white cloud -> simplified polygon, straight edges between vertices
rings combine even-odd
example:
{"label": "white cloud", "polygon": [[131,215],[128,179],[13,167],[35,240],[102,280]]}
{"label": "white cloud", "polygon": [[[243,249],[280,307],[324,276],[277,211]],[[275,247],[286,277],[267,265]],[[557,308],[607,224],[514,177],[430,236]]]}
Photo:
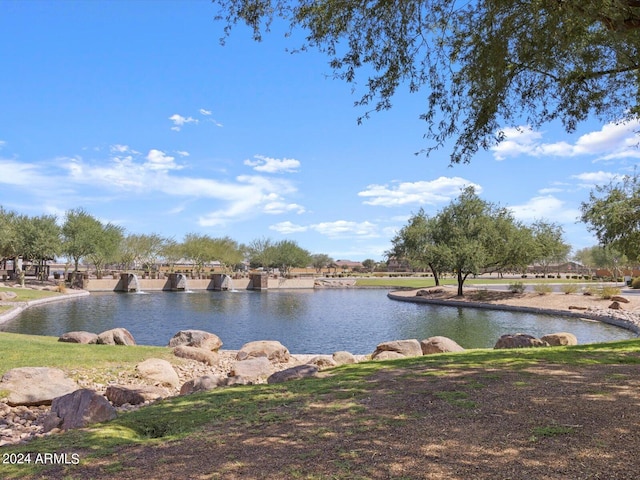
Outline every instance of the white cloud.
{"label": "white cloud", "polygon": [[170,128],[175,131],[180,131],[182,127],[186,124],[193,123],[198,124],[199,120],[192,117],[191,116],[187,117],[182,116],[178,114],[173,115],[168,118],[173,122],[174,126]]}
{"label": "white cloud", "polygon": [[176,155],[177,154],[183,157],[187,157],[190,156],[190,153],[186,151],[176,151]]}
{"label": "white cloud", "polygon": [[248,159],[244,161],[244,164],[253,167],[254,171],[269,173],[287,172],[291,173],[296,172],[300,165],[300,161],[286,158],[280,159],[273,158],[260,155],[255,155],[254,158],[258,160],[253,161]]}
{"label": "white cloud", "polygon": [[506,128],[501,131],[504,136],[504,140],[490,149],[494,151],[494,157],[498,160],[503,160],[511,156],[518,156],[522,154],[531,154],[535,149],[537,144],[542,137],[542,133],[534,131],[529,127],[519,127],[515,128]]}
{"label": "white cloud", "polygon": [[564,191],[563,189],[559,188],[551,187],[553,188],[543,188],[538,190],[538,193],[541,195],[546,195],[554,193],[559,193]]}
{"label": "white cloud", "polygon": [[417,205],[442,203],[447,202],[458,196],[463,188],[467,186],[473,186],[478,194],[483,190],[480,186],[460,177],[441,177],[431,181],[405,182],[399,183],[391,186],[387,185],[379,185],[375,184],[367,186],[365,190],[358,193],[358,196],[370,198],[362,203],[375,206],[397,206],[411,204]]}
{"label": "white cloud", "polygon": [[577,179],[581,181],[581,186],[588,188],[591,188],[596,185],[607,184],[610,182],[620,178],[620,175],[610,172],[599,171],[597,172],[587,172],[572,176],[571,178]]}
{"label": "white cloud", "polygon": [[[203,178],[183,176],[174,173],[183,166],[175,164],[175,158],[158,149],[152,149],[144,156],[137,154],[121,154],[128,149],[115,147],[114,151],[120,153],[102,161],[86,161],[80,157],[60,157],[51,162],[29,163],[0,159],[0,183],[18,188],[29,194],[44,198],[43,203],[58,198],[63,187],[66,199],[79,198],[88,188],[92,193],[92,199],[108,191],[110,201],[117,201],[122,198],[134,199],[139,195],[151,196],[158,195],[168,198],[180,198],[189,200],[212,200],[215,210],[201,213],[198,221],[201,226],[225,225],[231,222],[247,219],[263,213],[275,214],[282,213],[301,213],[306,210],[303,206],[290,201],[288,197],[298,191],[288,180],[256,175],[244,175],[229,179]],[[63,186],[55,190],[49,188],[53,184]],[[179,212],[181,208],[172,212]]]}
{"label": "white cloud", "polygon": [[504,128],[505,140],[490,149],[494,152],[495,160],[503,160],[509,157],[516,157],[522,155],[527,155],[536,157],[543,156],[572,157],[581,155],[598,156],[597,160],[608,160],[618,158],[640,158],[640,151],[638,147],[640,140],[638,133],[640,129],[640,120],[636,119],[628,122],[614,122],[606,124],[598,131],[590,132],[579,137],[574,144],[563,141],[552,143],[542,143],[543,132],[534,131],[529,127],[523,126],[516,128]]}
{"label": "white cloud", "polygon": [[270,226],[269,229],[285,235],[294,233],[298,233],[307,231],[308,227],[303,226],[294,224],[289,221],[285,221]]}
{"label": "white cloud", "polygon": [[323,235],[330,237],[349,237],[353,236],[362,237],[374,237],[379,236],[376,225],[368,221],[362,222],[358,222],[339,220],[340,221],[326,222],[311,225],[310,228]]}
{"label": "white cloud", "polygon": [[264,207],[263,212],[267,214],[280,214],[290,212],[294,212],[298,214],[302,214],[306,211],[304,207],[298,204],[294,203],[287,203],[279,201],[272,201],[274,202],[267,203]]}
{"label": "white cloud", "polygon": [[576,143],[575,148],[577,154],[595,154],[599,155],[604,154],[603,159],[607,159],[629,157],[640,158],[640,151],[637,147],[640,140],[638,136],[638,131],[640,127],[640,120],[634,120],[634,121],[622,123],[609,123],[603,126],[601,131],[591,132],[580,137]]}
{"label": "white cloud", "polygon": [[561,222],[574,222],[580,217],[580,211],[576,209],[567,208],[565,202],[551,195],[534,197],[526,203],[522,205],[513,206],[507,208],[512,212],[516,219],[523,221],[528,222],[543,218],[553,221]]}
{"label": "white cloud", "polygon": [[2,149],[5,145],[6,147],[7,142],[2,140],[0,140],[0,149]]}
{"label": "white cloud", "polygon": [[213,113],[212,112],[211,110],[207,110],[203,108],[202,107],[199,111],[200,114],[204,116],[209,116]]}
{"label": "white cloud", "polygon": [[133,150],[127,145],[118,144],[114,144],[109,147],[109,151],[113,154],[135,154],[140,153]]}
{"label": "white cloud", "polygon": [[47,175],[43,175],[41,165],[26,163],[10,160],[0,159],[0,184],[5,184],[9,185],[30,187],[31,186],[39,186],[48,185]]}
{"label": "white cloud", "polygon": [[167,155],[163,152],[159,150],[155,149],[151,149],[146,157],[147,161],[143,166],[151,170],[162,171],[180,169],[183,167],[178,165],[174,162],[175,158],[171,156]]}
{"label": "white cloud", "polygon": [[370,238],[379,237],[380,233],[377,225],[368,221],[360,222],[337,220],[339,221],[324,222],[308,225],[303,225],[295,224],[289,221],[281,222],[270,226],[269,229],[285,234],[297,233],[310,231],[314,231],[320,234],[333,239],[340,238]]}

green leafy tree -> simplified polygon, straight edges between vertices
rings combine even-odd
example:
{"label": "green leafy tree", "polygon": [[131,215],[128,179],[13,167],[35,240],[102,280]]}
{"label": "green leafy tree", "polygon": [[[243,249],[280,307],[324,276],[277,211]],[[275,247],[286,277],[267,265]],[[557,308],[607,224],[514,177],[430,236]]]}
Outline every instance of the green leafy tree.
{"label": "green leafy tree", "polygon": [[196,274],[199,278],[205,265],[215,260],[219,252],[218,248],[213,238],[207,235],[194,233],[190,233],[185,236],[182,245],[183,250],[186,258],[192,261],[196,269]]}
{"label": "green leafy tree", "polygon": [[168,238],[163,241],[160,251],[160,256],[169,267],[169,271],[173,272],[175,268],[175,264],[180,260],[185,257],[184,249],[182,244],[171,238]]}
{"label": "green leafy tree", "polygon": [[17,215],[13,212],[5,210],[2,206],[0,209],[0,260],[13,259],[18,255],[18,233],[16,228],[17,220]]}
{"label": "green leafy tree", "polygon": [[269,248],[272,249],[272,262],[271,266],[279,268],[283,275],[287,276],[290,274],[291,268],[304,268],[311,264],[312,259],[310,253],[306,250],[300,247],[295,241],[287,240],[283,240],[276,242]]}
{"label": "green leafy tree", "polygon": [[96,276],[101,279],[105,266],[110,263],[115,262],[118,258],[118,256],[124,236],[124,228],[115,224],[110,223],[101,226],[102,231],[96,240],[96,247],[94,251],[86,256],[96,269]]}
{"label": "green leafy tree", "polygon": [[44,215],[33,217],[29,217],[24,214],[15,218],[15,230],[18,238],[17,245],[17,249],[18,255],[24,259],[38,265],[38,271],[41,281],[46,280],[47,273],[46,262],[55,258],[61,252],[61,230],[57,222],[57,218],[52,215]]}
{"label": "green leafy tree", "polygon": [[617,279],[620,275],[620,269],[630,266],[631,263],[627,256],[618,251],[614,247],[597,245],[578,250],[574,255],[574,259],[589,269],[589,274],[594,269],[606,269],[611,271],[612,275]]}
{"label": "green leafy tree", "polygon": [[270,239],[265,237],[252,240],[246,248],[246,253],[251,267],[256,268],[261,267],[267,269],[271,268],[275,263],[275,257],[274,242]]}
{"label": "green leafy tree", "polygon": [[515,221],[508,210],[485,201],[479,198],[473,187],[466,187],[458,197],[436,215],[436,219],[432,234],[434,244],[448,249],[447,256],[450,270],[457,274],[458,295],[463,297],[463,285],[469,275],[475,275],[489,269],[497,270],[502,268],[525,264],[529,259],[527,249],[517,245],[517,241],[526,238],[526,228]]}
{"label": "green leafy tree", "polygon": [[533,261],[541,265],[546,276],[551,265],[555,264],[557,265],[567,260],[572,247],[564,241],[564,231],[560,225],[542,220],[538,220],[532,225],[532,229],[534,241],[534,256]]}
{"label": "green leafy tree", "polygon": [[323,268],[327,268],[334,261],[329,255],[325,254],[312,254],[311,257],[311,263],[316,270],[317,274],[321,272]]}
{"label": "green leafy tree", "polygon": [[611,247],[634,261],[640,260],[640,176],[636,173],[624,177],[620,180],[604,186],[598,186],[590,193],[589,200],[581,204],[581,220],[587,224],[587,228],[593,232],[601,245]]}
{"label": "green leafy tree", "polygon": [[614,278],[614,279],[618,279],[621,275],[619,271],[629,263],[628,259],[625,255],[614,248],[609,246],[596,246],[591,248],[591,255],[596,268],[606,269],[610,270]]}
{"label": "green leafy tree", "polygon": [[369,272],[373,272],[375,270],[377,263],[375,260],[371,259],[366,259],[362,261],[362,265],[365,269],[365,270]]}
{"label": "green leafy tree", "polygon": [[424,269],[429,268],[433,275],[436,287],[440,285],[440,274],[451,266],[451,253],[447,245],[436,243],[435,238],[437,223],[437,219],[428,217],[422,208],[409,219],[408,224],[404,226],[392,240],[392,248],[386,256],[393,256],[399,259],[404,259],[408,261],[412,268]]}
{"label": "green leafy tree", "polygon": [[439,0],[359,2],[338,0],[213,0],[219,7],[217,19],[225,23],[225,36],[236,23],[245,23],[252,29],[254,38],[259,41],[277,18],[289,23],[291,31],[300,28],[307,34],[299,50],[318,49],[327,55],[335,77],[365,88],[356,104],[366,109],[360,120],[372,112],[391,108],[393,94],[403,86],[411,92],[427,89],[425,110],[421,117],[426,123],[427,152],[444,145],[452,136],[456,141],[451,156],[451,162],[469,161],[479,148],[488,148],[503,140],[502,128],[506,125],[520,125],[525,122],[536,127],[559,118],[568,132],[573,131],[578,123],[594,116],[603,119],[631,119],[640,113],[638,76],[640,71],[637,49],[640,42],[640,3],[636,0],[532,0],[524,3],[505,0],[458,2]]}
{"label": "green leafy tree", "polygon": [[133,236],[136,256],[136,261],[139,262],[148,274],[156,265],[161,254],[164,238],[157,234],[153,233],[151,234],[142,234]]}
{"label": "green leafy tree", "polygon": [[593,268],[596,268],[596,266],[593,255],[592,249],[596,247],[586,247],[576,251],[573,255],[573,260],[581,264],[582,266],[587,268],[590,275]]}
{"label": "green leafy tree", "polygon": [[62,229],[62,253],[72,261],[74,266],[74,279],[77,274],[80,260],[96,252],[103,230],[101,222],[81,208],[67,211]]}
{"label": "green leafy tree", "polygon": [[228,237],[216,238],[212,239],[212,246],[211,244],[213,259],[219,261],[224,270],[228,270],[239,264],[243,261],[243,253],[238,243],[234,240],[227,236]]}

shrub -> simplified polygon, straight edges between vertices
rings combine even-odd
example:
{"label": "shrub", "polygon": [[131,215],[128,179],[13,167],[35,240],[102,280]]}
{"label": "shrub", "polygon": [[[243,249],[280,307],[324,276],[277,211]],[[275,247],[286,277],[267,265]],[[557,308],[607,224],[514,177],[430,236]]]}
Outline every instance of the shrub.
{"label": "shrub", "polygon": [[565,284],[561,286],[561,291],[566,294],[572,294],[577,292],[579,288],[578,285],[574,284]]}
{"label": "shrub", "polygon": [[617,287],[609,286],[604,286],[599,289],[599,296],[603,299],[609,299],[613,296],[618,295],[621,293],[621,289]]}
{"label": "shrub", "polygon": [[631,288],[636,289],[640,289],[640,277],[637,277],[633,279],[631,283]]}
{"label": "shrub", "polygon": [[487,289],[478,289],[476,293],[476,299],[480,301],[483,301],[488,299],[489,297],[489,291],[488,293]]}
{"label": "shrub", "polygon": [[509,283],[508,289],[510,292],[515,293],[523,293],[525,289],[524,283],[520,282],[514,282],[510,284]]}
{"label": "shrub", "polygon": [[545,295],[551,293],[553,289],[550,285],[546,284],[538,284],[533,287],[535,292],[539,294],[540,295]]}

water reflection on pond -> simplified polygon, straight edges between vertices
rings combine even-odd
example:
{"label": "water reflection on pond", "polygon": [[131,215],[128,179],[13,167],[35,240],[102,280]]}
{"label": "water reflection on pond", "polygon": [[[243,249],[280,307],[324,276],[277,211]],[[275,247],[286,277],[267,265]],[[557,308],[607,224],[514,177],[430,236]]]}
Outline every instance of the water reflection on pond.
{"label": "water reflection on pond", "polygon": [[0,330],[29,334],[58,336],[67,331],[84,330],[97,333],[116,327],[126,327],[140,345],[165,345],[176,332],[183,329],[200,329],[216,333],[224,342],[223,348],[236,349],[248,341],[264,339],[280,340],[293,353],[330,353],[341,349],[357,353],[371,353],[381,341],[413,338],[422,339],[438,335],[452,338],[465,348],[491,348],[501,334],[522,332],[537,336],[564,330],[575,334],[580,344],[636,338],[632,332],[597,322],[521,313],[434,306],[394,301],[387,298],[385,290],[329,289],[324,290],[291,290],[256,292],[249,291],[227,292],[154,292],[143,294],[94,293],[87,297],[28,309],[16,319],[0,326]]}

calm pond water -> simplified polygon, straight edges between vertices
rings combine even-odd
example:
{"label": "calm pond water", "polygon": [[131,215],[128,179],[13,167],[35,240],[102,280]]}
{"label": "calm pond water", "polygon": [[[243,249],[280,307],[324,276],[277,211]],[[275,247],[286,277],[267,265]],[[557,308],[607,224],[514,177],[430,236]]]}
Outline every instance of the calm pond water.
{"label": "calm pond water", "polygon": [[358,354],[370,353],[383,341],[413,338],[422,339],[438,335],[452,338],[465,348],[491,348],[502,334],[522,332],[537,336],[560,331],[575,333],[580,344],[636,338],[632,332],[597,322],[530,314],[445,307],[401,302],[388,299],[386,290],[374,289],[305,290],[216,292],[210,291],[186,292],[155,292],[136,294],[97,293],[70,301],[30,308],[15,319],[0,326],[0,330],[28,334],[58,336],[67,331],[84,330],[98,333],[116,327],[126,327],[140,345],[165,345],[176,332],[183,329],[202,329],[216,334],[223,340],[225,349],[239,349],[245,342],[267,339],[280,341],[293,353],[330,353],[343,349]]}

